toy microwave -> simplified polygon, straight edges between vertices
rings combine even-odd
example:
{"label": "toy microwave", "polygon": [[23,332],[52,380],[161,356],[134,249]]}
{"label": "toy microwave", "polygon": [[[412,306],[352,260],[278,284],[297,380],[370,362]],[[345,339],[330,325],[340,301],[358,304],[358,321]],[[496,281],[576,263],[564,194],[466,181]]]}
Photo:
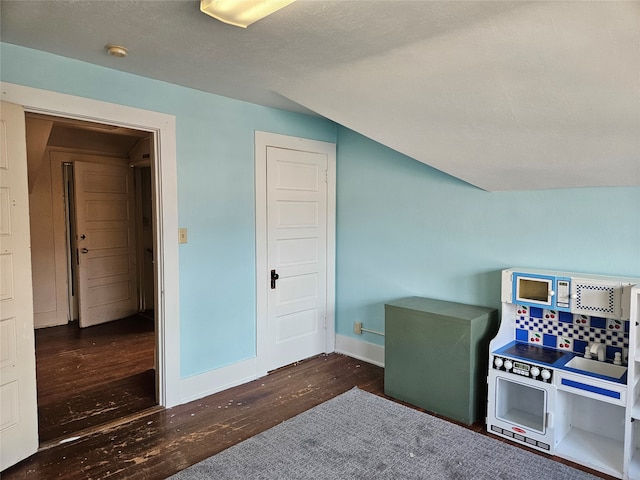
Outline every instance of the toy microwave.
{"label": "toy microwave", "polygon": [[610,318],[629,319],[629,312],[623,311],[623,297],[629,295],[631,283],[619,282],[591,275],[582,277],[564,272],[557,272],[541,270],[519,269],[508,269],[502,271],[502,289],[501,296],[502,302],[540,308]]}

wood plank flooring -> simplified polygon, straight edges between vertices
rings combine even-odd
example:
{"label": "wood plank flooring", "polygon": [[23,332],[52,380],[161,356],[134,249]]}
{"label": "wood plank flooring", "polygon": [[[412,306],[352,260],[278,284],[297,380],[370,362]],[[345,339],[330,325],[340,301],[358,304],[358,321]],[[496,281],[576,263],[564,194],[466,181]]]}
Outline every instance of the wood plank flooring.
{"label": "wood plank flooring", "polygon": [[[52,478],[67,479],[163,479],[172,474],[246,439],[356,386],[377,395],[384,396],[383,369],[340,354],[318,356],[281,369],[262,378],[190,403],[172,408],[146,412],[123,424],[116,424],[72,442],[45,449],[26,460],[2,473],[3,480]],[[479,423],[469,428],[482,433],[485,427]]]}
{"label": "wood plank flooring", "polygon": [[156,405],[155,372],[154,368],[155,346],[154,321],[151,316],[135,315],[124,319],[83,329],[72,323],[67,325],[36,330],[36,367],[38,398],[39,443],[44,444],[91,427],[112,421]]}

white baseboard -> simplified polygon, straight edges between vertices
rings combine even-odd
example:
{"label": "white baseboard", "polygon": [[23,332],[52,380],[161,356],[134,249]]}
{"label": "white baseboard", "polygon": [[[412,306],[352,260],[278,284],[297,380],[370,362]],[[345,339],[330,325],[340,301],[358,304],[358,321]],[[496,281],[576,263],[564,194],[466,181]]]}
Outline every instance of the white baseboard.
{"label": "white baseboard", "polygon": [[252,358],[234,364],[189,377],[181,379],[180,390],[181,394],[180,399],[181,404],[187,403],[251,381],[257,379],[257,371],[256,358]]}
{"label": "white baseboard", "polygon": [[[189,377],[180,380],[180,404],[188,403],[239,385],[249,382],[258,378],[257,371],[257,358],[251,358],[234,364]],[[384,368],[384,347],[382,346],[340,335],[336,335],[335,352],[343,354]]]}
{"label": "white baseboard", "polygon": [[365,361],[372,364],[384,367],[384,346],[379,345],[355,339],[351,337],[340,335],[336,335],[336,342],[335,351],[338,353],[344,354],[357,359]]}

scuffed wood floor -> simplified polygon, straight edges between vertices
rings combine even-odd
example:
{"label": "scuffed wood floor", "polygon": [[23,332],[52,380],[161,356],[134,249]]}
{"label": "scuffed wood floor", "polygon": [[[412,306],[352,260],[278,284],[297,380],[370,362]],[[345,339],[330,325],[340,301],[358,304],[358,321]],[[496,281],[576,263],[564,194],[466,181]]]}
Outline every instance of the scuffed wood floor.
{"label": "scuffed wood floor", "polygon": [[75,323],[36,330],[36,370],[37,380],[39,437],[41,446],[49,444],[80,431],[113,421],[156,405],[155,372],[155,337],[153,316],[137,314],[127,318],[82,329]]}
{"label": "scuffed wood floor", "polygon": [[185,405],[149,413],[122,425],[117,425],[75,441],[44,450],[2,473],[3,480],[27,478],[32,479],[95,479],[116,478],[139,479],[162,479],[346,391],[355,386],[374,392],[380,392],[383,387],[383,369],[337,354],[316,357],[277,371],[265,377]]}
{"label": "scuffed wood floor", "polygon": [[[87,436],[77,441],[44,450],[2,473],[3,480],[24,479],[116,479],[163,479],[179,471],[344,392],[356,386],[366,391],[384,396],[383,369],[340,354],[318,356],[279,370],[259,379],[181,406],[142,415],[125,424],[117,425]],[[484,426],[479,423],[469,428],[483,433]]]}

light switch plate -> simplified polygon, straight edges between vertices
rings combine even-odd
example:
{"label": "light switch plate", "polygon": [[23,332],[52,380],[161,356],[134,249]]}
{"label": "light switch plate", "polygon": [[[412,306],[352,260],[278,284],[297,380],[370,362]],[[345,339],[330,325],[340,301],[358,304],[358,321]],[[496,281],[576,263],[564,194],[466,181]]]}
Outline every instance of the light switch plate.
{"label": "light switch plate", "polygon": [[179,242],[177,243],[182,244],[186,244],[187,242],[187,228],[179,228],[179,239],[178,237]]}

